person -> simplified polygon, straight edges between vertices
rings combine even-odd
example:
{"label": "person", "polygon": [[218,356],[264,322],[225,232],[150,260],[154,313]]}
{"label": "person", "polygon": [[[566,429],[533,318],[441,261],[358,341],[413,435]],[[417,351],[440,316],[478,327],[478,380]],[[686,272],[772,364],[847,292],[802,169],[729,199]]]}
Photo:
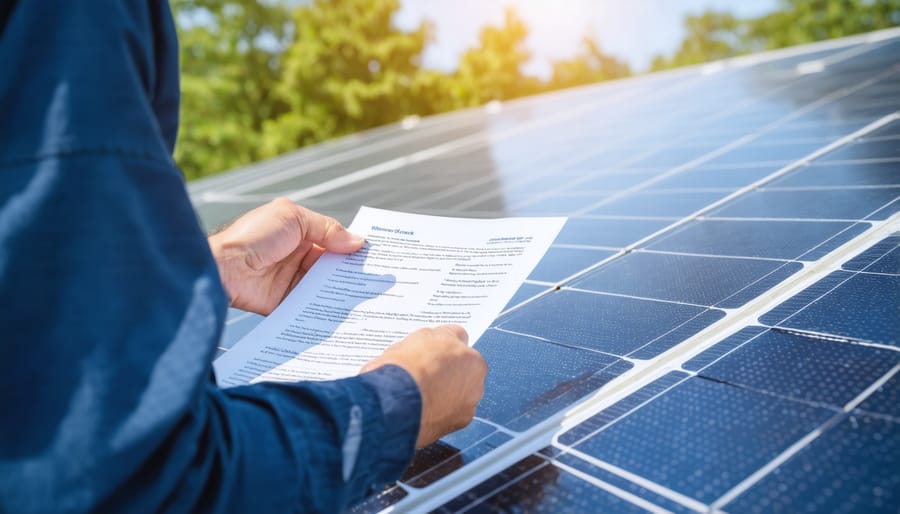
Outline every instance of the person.
{"label": "person", "polygon": [[459,326],[430,327],[409,335],[349,379],[306,383],[264,383],[226,389],[217,388],[210,368],[228,304],[265,314],[273,309],[323,251],[352,252],[363,243],[333,220],[280,199],[256,209],[206,240],[173,160],[179,101],[177,45],[172,17],[166,1],[76,2],[5,0],[0,6],[0,275],[2,354],[0,377],[0,512],[337,512],[401,475],[415,449],[469,423],[482,393],[486,366]]}

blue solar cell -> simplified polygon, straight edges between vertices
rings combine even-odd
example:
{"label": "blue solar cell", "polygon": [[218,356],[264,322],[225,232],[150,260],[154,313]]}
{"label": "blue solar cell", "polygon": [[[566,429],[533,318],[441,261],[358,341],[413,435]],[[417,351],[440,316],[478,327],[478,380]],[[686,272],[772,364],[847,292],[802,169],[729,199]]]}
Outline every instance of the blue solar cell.
{"label": "blue solar cell", "polygon": [[687,163],[705,155],[712,151],[717,149],[720,145],[703,145],[705,146],[665,148],[635,162],[628,163],[633,167],[656,168],[663,167],[673,167]]}
{"label": "blue solar cell", "polygon": [[507,209],[510,214],[532,216],[544,216],[567,215],[596,203],[602,199],[604,195],[599,193],[585,195],[558,195],[550,196],[524,206]]}
{"label": "blue solar cell", "polygon": [[826,145],[820,142],[789,144],[755,144],[751,142],[712,159],[704,164],[709,166],[750,163],[769,162],[776,162],[787,163],[799,160]]}
{"label": "blue solar cell", "polygon": [[545,459],[536,455],[530,455],[492,476],[446,503],[432,512],[440,514],[449,514],[459,512],[469,508],[475,503],[480,501],[495,491],[509,483],[533,472],[548,464]]}
{"label": "blue solar cell", "polygon": [[899,208],[881,209],[900,196],[900,186],[874,189],[786,190],[764,190],[747,193],[711,213],[712,216],[729,217],[742,217],[836,219],[863,219],[873,215],[871,219],[885,219]]}
{"label": "blue solar cell", "polygon": [[668,498],[636,484],[618,475],[570,454],[561,454],[555,458],[560,463],[573,468],[599,480],[650,502],[668,512],[674,513],[695,514],[696,510],[687,507]]}
{"label": "blue solar cell", "polygon": [[630,170],[632,171],[620,171],[618,170],[614,173],[607,173],[599,174],[592,178],[585,180],[579,180],[571,186],[568,190],[573,191],[585,191],[614,192],[620,190],[626,189],[647,181],[658,175],[661,172],[653,172]]}
{"label": "blue solar cell", "polygon": [[572,244],[613,247],[621,248],[627,246],[668,226],[672,221],[662,220],[616,219],[570,218],[560,233],[555,242],[559,244]]}
{"label": "blue solar cell", "polygon": [[826,139],[834,140],[852,133],[866,124],[866,122],[847,120],[832,121],[831,123],[812,122],[807,118],[803,118],[787,123],[777,128],[770,133],[772,138],[791,139],[809,138]]}
{"label": "blue solar cell", "polygon": [[779,166],[762,166],[760,167],[732,168],[697,168],[677,173],[650,186],[647,190],[660,190],[686,188],[724,188],[737,189],[753,183],[777,171]]}
{"label": "blue solar cell", "polygon": [[482,457],[511,440],[511,436],[500,432],[496,432],[486,438],[470,446],[460,449],[438,442],[420,450],[416,454],[412,464],[401,479],[405,484],[418,488],[426,487]]}
{"label": "blue solar cell", "polygon": [[890,416],[900,422],[900,374],[896,374],[891,378],[868,397],[864,402],[859,405],[859,409],[872,413]]}
{"label": "blue solar cell", "polygon": [[759,322],[766,325],[773,326],[779,323],[803,308],[810,303],[823,296],[849,278],[854,275],[853,273],[841,271],[835,271],[777,306],[759,318]]}
{"label": "blue solar cell", "polygon": [[576,446],[578,450],[675,491],[706,503],[713,501],[832,416],[833,411],[699,378],[692,378],[680,384],[644,406]]}
{"label": "blue solar cell", "polygon": [[823,162],[799,168],[770,183],[769,187],[808,187],[851,186],[875,186],[900,185],[900,166],[896,163],[873,162],[845,163],[827,163]]}
{"label": "blue solar cell", "polygon": [[[875,159],[896,159],[900,160],[900,140],[881,140],[879,141],[862,141],[843,146],[828,154],[822,157],[821,161],[852,160]],[[891,110],[883,109],[878,114],[888,114]]]}
{"label": "blue solar cell", "polygon": [[587,512],[643,513],[649,512],[556,466],[552,462],[541,466],[534,471],[508,483],[502,488],[479,500],[467,512],[477,513],[516,512],[543,513],[566,513],[581,514]]}
{"label": "blue solar cell", "polygon": [[627,356],[633,359],[651,359],[675,346],[685,341],[710,325],[716,322],[726,315],[723,311],[716,309],[708,309],[700,314],[653,341],[649,344],[635,351]]}
{"label": "blue solar cell", "polygon": [[624,148],[606,149],[564,167],[563,171],[567,172],[572,170],[592,172],[607,170],[630,158],[635,154],[640,152],[640,149],[628,148]]}
{"label": "blue solar cell", "polygon": [[630,253],[605,264],[599,268],[574,281],[570,286],[581,289],[702,305],[714,306],[738,293],[746,290],[745,301],[757,296],[773,285],[765,282],[757,282],[781,268],[786,268],[792,273],[803,268],[800,264],[768,260],[654,253],[637,251]]}
{"label": "blue solar cell", "polygon": [[604,205],[597,207],[587,213],[591,215],[618,216],[646,216],[669,217],[682,217],[693,213],[717,201],[726,196],[729,192],[641,192],[629,194]]}
{"label": "blue solar cell", "polygon": [[895,514],[900,503],[900,425],[888,420],[856,413],[826,431],[805,448],[723,508],[727,512],[743,512],[758,513],[767,512],[890,513]]}
{"label": "blue solar cell", "polygon": [[643,387],[614,404],[573,427],[558,437],[559,443],[570,446],[600,429],[648,401],[652,398],[673,386],[689,376],[685,372],[673,371]]}
{"label": "blue solar cell", "polygon": [[[617,363],[628,364],[611,356],[585,350],[563,346],[497,330],[489,330],[475,345],[487,362],[489,370],[485,384],[485,394],[475,414],[479,417],[515,430],[526,429],[599,388],[615,376],[602,372]],[[616,366],[619,375],[632,366]]]}
{"label": "blue solar cell", "polygon": [[533,297],[542,292],[547,290],[548,286],[527,283],[523,283],[519,288],[505,307],[504,310],[513,307],[526,300]]}
{"label": "blue solar cell", "polygon": [[607,250],[551,247],[528,278],[535,281],[557,282],[589,267],[614,254],[615,252]]}
{"label": "blue solar cell", "polygon": [[842,268],[848,270],[863,271],[874,273],[900,274],[900,234],[895,234],[878,243],[856,257],[844,264]]}
{"label": "blue solar cell", "polygon": [[746,327],[720,341],[683,364],[681,368],[691,371],[697,371],[707,366],[753,338],[766,331],[767,327],[755,326]]}
{"label": "blue solar cell", "polygon": [[856,397],[900,361],[900,352],[893,351],[822,339],[817,339],[770,330],[736,349],[700,372],[700,376],[785,397],[828,405],[841,408]]}
{"label": "blue solar cell", "polygon": [[[656,340],[708,310],[703,307],[590,293],[582,293],[564,290],[546,296],[512,312],[499,323],[500,327],[511,331],[535,336],[570,346],[591,349],[617,355],[626,355]],[[720,311],[714,311],[720,317],[725,315]],[[698,331],[705,327],[701,326],[694,329]]]}
{"label": "blue solar cell", "polygon": [[[777,324],[783,327],[818,332],[895,346],[900,346],[900,317],[897,310],[900,305],[900,276],[880,275],[860,273],[851,277],[839,285],[835,289],[816,299],[803,295],[802,298],[810,300],[807,305]],[[780,316],[782,311],[777,309],[778,313],[775,317]],[[764,324],[766,317],[762,317]]]}
{"label": "blue solar cell", "polygon": [[650,241],[647,245],[647,249],[677,252],[729,256],[756,257],[788,259],[816,260],[870,227],[868,223],[828,221],[754,220],[728,220],[704,219],[692,221],[667,234]]}

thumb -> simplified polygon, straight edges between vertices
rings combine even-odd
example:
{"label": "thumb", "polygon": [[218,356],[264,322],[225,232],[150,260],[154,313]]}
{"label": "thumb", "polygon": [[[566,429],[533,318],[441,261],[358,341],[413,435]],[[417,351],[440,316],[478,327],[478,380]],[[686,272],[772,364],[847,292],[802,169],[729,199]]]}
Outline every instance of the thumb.
{"label": "thumb", "polygon": [[312,211],[296,205],[298,220],[302,230],[302,239],[314,243],[328,251],[339,253],[351,253],[361,248],[365,241],[362,237],[353,234],[346,230],[341,223],[333,218]]}

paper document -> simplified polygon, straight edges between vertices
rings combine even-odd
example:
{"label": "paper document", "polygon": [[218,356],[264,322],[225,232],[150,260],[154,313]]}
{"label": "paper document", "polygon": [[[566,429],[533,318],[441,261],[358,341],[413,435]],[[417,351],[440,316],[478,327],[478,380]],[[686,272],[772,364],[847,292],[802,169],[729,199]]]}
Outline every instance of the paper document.
{"label": "paper document", "polygon": [[350,255],[325,253],[273,313],[213,363],[218,381],[224,387],[264,381],[326,380],[356,375],[361,367],[393,344],[419,328],[454,323],[464,326],[473,345],[505,306],[548,249],[565,222],[565,218],[460,219],[409,214],[362,207],[350,227],[351,232],[366,237],[365,247]]}

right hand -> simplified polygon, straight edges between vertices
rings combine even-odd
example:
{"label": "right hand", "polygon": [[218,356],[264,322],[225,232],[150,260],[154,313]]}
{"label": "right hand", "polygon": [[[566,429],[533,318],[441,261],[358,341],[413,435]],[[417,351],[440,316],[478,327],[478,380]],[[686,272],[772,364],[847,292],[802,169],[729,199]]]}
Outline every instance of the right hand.
{"label": "right hand", "polygon": [[422,415],[416,447],[421,448],[430,444],[445,435],[469,425],[474,415],[477,405],[483,394],[487,366],[482,356],[467,345],[468,336],[460,325],[443,325],[438,327],[420,329],[386,349],[384,353],[364,366],[360,373],[368,372],[388,364],[400,366],[412,376],[419,388],[422,401]]}

